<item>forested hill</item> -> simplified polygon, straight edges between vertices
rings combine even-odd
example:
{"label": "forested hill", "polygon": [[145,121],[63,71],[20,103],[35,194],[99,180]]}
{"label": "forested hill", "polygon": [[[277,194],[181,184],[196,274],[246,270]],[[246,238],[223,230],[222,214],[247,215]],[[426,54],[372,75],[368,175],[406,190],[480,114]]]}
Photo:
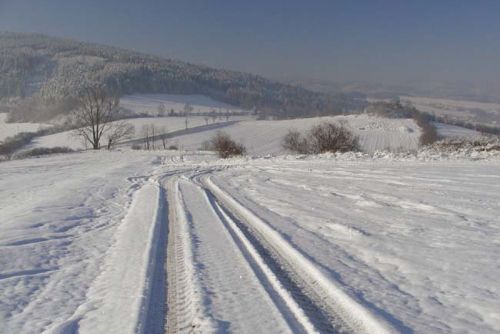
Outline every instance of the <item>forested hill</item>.
{"label": "forested hill", "polygon": [[149,55],[113,47],[35,34],[0,32],[0,97],[40,95],[45,98],[53,98],[58,99],[76,94],[85,83],[91,81],[101,82],[122,94],[141,93],[202,94],[220,101],[244,108],[251,109],[255,108],[281,118],[300,116],[309,116],[342,113],[356,108],[356,104],[352,99],[345,96],[333,96],[305,89],[272,81],[259,76],[235,71],[222,70]]}

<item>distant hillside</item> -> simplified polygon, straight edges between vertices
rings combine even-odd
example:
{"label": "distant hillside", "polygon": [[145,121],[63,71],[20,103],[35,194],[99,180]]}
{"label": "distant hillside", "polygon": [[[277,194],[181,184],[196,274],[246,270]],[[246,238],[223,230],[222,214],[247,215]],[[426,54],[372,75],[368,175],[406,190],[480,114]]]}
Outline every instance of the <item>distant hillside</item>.
{"label": "distant hillside", "polygon": [[99,81],[122,94],[143,93],[202,94],[223,102],[246,109],[255,108],[275,117],[284,118],[290,117],[335,114],[346,112],[359,107],[359,103],[344,95],[334,96],[268,80],[259,76],[233,71],[221,70],[143,54],[118,48],[34,34],[0,32],[0,98],[17,96],[24,97],[36,94],[48,99],[58,99],[76,94],[85,83],[91,81]]}

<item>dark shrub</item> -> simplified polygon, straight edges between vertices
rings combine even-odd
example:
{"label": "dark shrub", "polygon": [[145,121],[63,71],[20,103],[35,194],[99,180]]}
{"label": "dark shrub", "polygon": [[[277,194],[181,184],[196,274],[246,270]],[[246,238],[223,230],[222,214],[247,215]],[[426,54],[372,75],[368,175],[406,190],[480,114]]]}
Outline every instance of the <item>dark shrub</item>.
{"label": "dark shrub", "polygon": [[240,144],[235,142],[228,134],[219,131],[211,140],[211,147],[218,153],[219,157],[223,158],[227,158],[233,156],[242,155],[246,153],[246,150],[244,146]]}
{"label": "dark shrub", "polygon": [[16,155],[16,157],[23,158],[33,157],[46,155],[62,153],[70,153],[75,152],[74,150],[68,147],[55,147],[51,148],[36,148],[23,152],[18,155]]}
{"label": "dark shrub", "polygon": [[306,138],[303,137],[301,133],[295,130],[289,130],[289,132],[284,137],[282,146],[286,149],[300,154],[305,154],[309,153],[309,147]]}

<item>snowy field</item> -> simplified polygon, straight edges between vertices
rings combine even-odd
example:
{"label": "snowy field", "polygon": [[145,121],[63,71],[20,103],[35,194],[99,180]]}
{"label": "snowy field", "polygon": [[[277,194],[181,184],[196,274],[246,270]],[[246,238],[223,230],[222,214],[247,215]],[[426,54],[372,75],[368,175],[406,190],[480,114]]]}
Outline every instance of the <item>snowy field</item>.
{"label": "snowy field", "polygon": [[[247,147],[248,153],[253,155],[280,154],[285,153],[282,144],[283,138],[290,129],[294,129],[304,132],[308,131],[311,127],[326,121],[331,121],[344,124],[350,128],[359,138],[362,149],[369,154],[379,150],[388,150],[396,152],[418,149],[420,130],[413,120],[407,119],[388,119],[363,115],[352,115],[344,116],[299,119],[278,121],[261,121],[249,120],[250,116],[231,116],[228,120],[219,118],[214,121],[222,126],[206,130],[202,128],[194,133],[175,136],[169,139],[169,145],[173,144],[182,149],[195,151],[201,148],[204,141],[208,140],[220,130],[227,132],[236,140],[242,143]],[[154,118],[138,118],[126,120],[136,128],[133,138],[144,138],[143,126],[154,125],[157,131],[175,132],[185,129],[185,117],[156,117]],[[29,148],[40,147],[46,147],[67,146],[74,149],[85,149],[84,145],[79,138],[74,137],[73,132],[69,131],[35,138]],[[190,128],[203,126],[207,124],[204,116],[190,116],[187,121]],[[210,118],[208,125],[214,124]],[[237,123],[223,124],[228,121]]]}
{"label": "snowy field", "polygon": [[[249,153],[254,155],[279,154],[285,153],[282,144],[283,138],[291,128],[305,133],[313,126],[330,121],[345,124],[353,133],[359,137],[360,145],[364,152],[372,153],[378,150],[388,150],[396,152],[417,149],[419,141],[420,131],[419,127],[411,119],[389,119],[363,115],[342,116],[272,121],[248,121],[235,124],[222,129],[236,140],[245,145]],[[178,143],[179,147],[190,150],[199,149],[203,142],[211,138],[217,130],[211,130],[189,135],[176,137],[171,140]]]}
{"label": "snowy field", "polygon": [[498,278],[500,274],[500,157],[475,161],[465,159],[432,161],[357,158],[351,154],[338,156],[219,159],[204,153],[170,152],[100,151],[0,163],[0,333],[110,333],[161,333],[165,325],[170,332],[297,333],[327,332],[374,333],[496,333],[500,331]]}
{"label": "snowy field", "polygon": [[[154,126],[157,134],[169,132],[168,133],[186,129],[186,117],[147,117],[145,118],[135,118],[126,120],[126,122],[134,127],[134,133],[130,139],[136,139],[145,137],[144,128]],[[66,131],[58,133],[35,138],[28,148],[66,146],[76,150],[86,148],[80,137],[76,137],[72,131]],[[202,116],[188,116],[188,128],[198,127],[207,125],[207,120]],[[226,118],[218,118],[214,121],[211,119],[208,120],[208,126],[217,123],[222,124],[222,123],[248,119],[248,116],[231,116],[227,121]]]}
{"label": "snowy field", "polygon": [[122,97],[120,100],[120,106],[135,113],[147,114],[156,116],[158,112],[158,108],[160,104],[163,104],[167,113],[169,113],[172,109],[175,113],[182,114],[187,103],[193,108],[192,113],[209,113],[213,111],[223,114],[227,112],[233,113],[248,113],[248,111],[214,100],[212,98],[202,95],[183,95],[161,94],[135,94]]}
{"label": "snowy field", "polygon": [[500,124],[500,104],[471,101],[422,97],[418,97],[400,96],[401,101],[410,101],[415,107],[421,111],[431,113],[441,117],[445,116],[451,118],[481,123],[489,125]]}
{"label": "snowy field", "polygon": [[435,122],[434,125],[435,126],[439,136],[446,138],[467,138],[471,139],[476,138],[482,136],[480,132],[473,130],[457,126],[441,123]]}
{"label": "snowy field", "polygon": [[0,113],[0,142],[6,139],[5,138],[13,136],[21,132],[35,132],[46,127],[51,126],[47,124],[35,123],[6,123],[7,113]]}

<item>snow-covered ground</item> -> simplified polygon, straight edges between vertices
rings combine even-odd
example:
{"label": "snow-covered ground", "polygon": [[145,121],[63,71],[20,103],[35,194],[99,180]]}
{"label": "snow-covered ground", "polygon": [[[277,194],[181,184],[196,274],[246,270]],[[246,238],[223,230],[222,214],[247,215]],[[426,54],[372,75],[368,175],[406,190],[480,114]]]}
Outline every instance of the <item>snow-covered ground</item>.
{"label": "snow-covered ground", "polygon": [[0,167],[0,292],[0,333],[38,333],[51,330],[58,332],[73,332],[78,328],[83,332],[105,333],[107,328],[122,329],[129,332],[138,324],[138,311],[143,305],[140,297],[145,291],[145,281],[148,264],[147,259],[156,217],[158,186],[153,177],[145,176],[152,169],[159,158],[150,156],[92,153],[63,155],[45,159],[31,159],[2,163]]}
{"label": "snow-covered ground", "polygon": [[51,126],[47,124],[35,123],[6,123],[6,119],[8,115],[7,113],[0,113],[0,142],[6,139],[5,138],[13,136],[21,132],[35,132],[39,130]]}
{"label": "snow-covered ground", "polygon": [[401,332],[433,333],[462,332],[494,333],[500,331],[500,318],[498,314],[500,296],[497,288],[500,223],[500,163],[440,162],[432,163],[368,162],[301,161],[258,163],[243,167],[228,169],[214,175],[213,180],[244,206],[277,231],[296,249],[323,270],[324,274],[351,295],[354,300],[389,322]]}
{"label": "snow-covered ground", "polygon": [[441,123],[435,121],[434,126],[435,126],[439,136],[447,138],[476,138],[482,136],[480,132],[462,127]]}
{"label": "snow-covered ground", "polygon": [[[246,146],[249,154],[255,155],[278,154],[286,153],[282,146],[283,138],[290,129],[295,129],[306,133],[312,126],[329,121],[346,124],[358,137],[363,151],[370,153],[380,150],[389,150],[395,152],[414,150],[418,148],[420,129],[411,119],[390,119],[361,115],[313,118],[273,121],[266,120],[262,121],[249,120],[249,116],[232,116],[228,119],[224,118],[215,120],[215,123],[220,123],[222,127],[204,129],[200,128],[198,132],[175,136],[169,139],[169,145],[173,144],[185,150],[197,150],[201,148],[203,143],[211,138],[217,131],[222,130],[230,134],[233,138]],[[132,138],[144,138],[143,126],[155,125],[156,131],[174,132],[185,129],[185,117],[156,117],[154,118],[136,118],[127,120],[136,130]],[[67,146],[74,149],[85,149],[84,145],[79,138],[75,137],[71,131],[54,134],[35,138],[29,148],[40,147],[46,147]],[[189,128],[205,126],[208,121],[202,116],[189,116],[188,123]],[[228,121],[238,123],[224,125]],[[210,118],[208,125],[214,124]]]}
{"label": "snow-covered ground", "polygon": [[192,113],[209,113],[213,111],[223,114],[227,112],[233,113],[248,113],[248,111],[238,108],[222,102],[217,101],[209,97],[202,95],[183,95],[161,94],[135,94],[122,97],[119,104],[124,108],[130,110],[135,113],[157,115],[159,105],[163,104],[167,113],[171,112],[172,110],[176,113],[183,114],[186,104],[190,105],[192,108]]}
{"label": "snow-covered ground", "polygon": [[421,111],[431,113],[441,117],[445,116],[451,118],[481,123],[489,125],[500,124],[500,104],[496,103],[491,103],[471,101],[422,97],[418,97],[400,96],[401,101],[410,101],[415,107]]}
{"label": "snow-covered ground", "polygon": [[[291,128],[305,133],[315,125],[330,121],[345,124],[359,139],[362,150],[369,153],[373,153],[377,150],[384,150],[399,151],[414,150],[418,148],[420,130],[413,120],[407,119],[391,119],[362,115],[343,116],[312,118],[272,121],[265,120],[261,121],[249,121],[241,122],[222,129],[236,140],[245,145],[249,153],[254,155],[277,154],[286,153],[282,146],[283,138]],[[172,140],[178,143],[179,147],[191,150],[199,149],[203,142],[211,138],[217,130],[211,130],[188,135],[175,137]]]}
{"label": "snow-covered ground", "polygon": [[169,331],[222,332],[328,332],[336,330],[360,333],[498,333],[500,329],[498,278],[500,274],[500,158],[491,157],[487,160],[449,159],[422,162],[415,158],[373,158],[351,154],[308,157],[245,158],[218,160],[206,153],[125,151],[89,152],[0,163],[0,333],[75,333],[161,333],[165,321]]}
{"label": "snow-covered ground", "polygon": [[[142,138],[145,137],[144,128],[154,126],[155,128],[156,134],[173,132],[186,129],[186,117],[147,117],[145,118],[134,118],[126,120],[126,122],[132,125],[135,131],[130,139]],[[75,136],[72,130],[35,138],[29,148],[43,147],[52,148],[50,147],[66,146],[75,149],[84,149],[86,148],[80,137]],[[203,126],[207,124],[207,120],[202,116],[187,116],[188,124],[188,128]],[[214,121],[211,119],[208,120],[208,124],[229,122],[247,119],[249,118],[246,116],[232,116],[227,119],[225,118],[219,118]]]}

